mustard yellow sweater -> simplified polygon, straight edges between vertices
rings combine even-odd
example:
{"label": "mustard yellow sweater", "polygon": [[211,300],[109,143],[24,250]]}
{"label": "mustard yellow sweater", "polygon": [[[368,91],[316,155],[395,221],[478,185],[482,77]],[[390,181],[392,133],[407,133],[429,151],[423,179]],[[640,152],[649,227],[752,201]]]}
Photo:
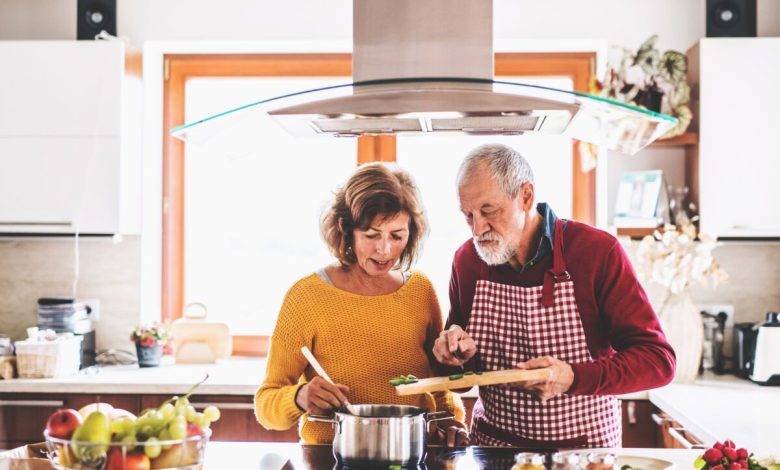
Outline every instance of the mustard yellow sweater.
{"label": "mustard yellow sweater", "polygon": [[309,422],[294,400],[298,389],[316,375],[300,351],[302,346],[307,345],[334,381],[350,387],[349,399],[352,404],[399,404],[423,407],[431,411],[446,410],[453,412],[457,421],[464,422],[464,410],[460,397],[449,392],[423,395],[397,396],[387,380],[401,375],[412,374],[420,378],[432,376],[432,366],[435,362],[431,355],[432,345],[442,328],[440,308],[430,281],[422,273],[414,272],[405,284],[392,294],[377,296],[356,295],[334,287],[313,274],[298,281],[286,294],[271,341],[265,379],[255,395],[255,410],[257,419],[266,429],[287,430],[300,420],[299,433],[304,443],[332,443],[333,433],[331,424]]}

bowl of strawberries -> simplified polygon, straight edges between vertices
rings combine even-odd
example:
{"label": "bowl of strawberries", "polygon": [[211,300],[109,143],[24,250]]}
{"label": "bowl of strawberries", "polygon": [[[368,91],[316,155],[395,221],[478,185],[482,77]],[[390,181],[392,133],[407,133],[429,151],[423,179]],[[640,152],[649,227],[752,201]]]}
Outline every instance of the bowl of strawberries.
{"label": "bowl of strawberries", "polygon": [[712,447],[708,449],[694,461],[694,467],[698,470],[780,470],[780,464],[774,462],[774,458],[766,459],[758,459],[750,452],[746,448],[738,447],[732,440],[728,439],[722,442],[716,442]]}

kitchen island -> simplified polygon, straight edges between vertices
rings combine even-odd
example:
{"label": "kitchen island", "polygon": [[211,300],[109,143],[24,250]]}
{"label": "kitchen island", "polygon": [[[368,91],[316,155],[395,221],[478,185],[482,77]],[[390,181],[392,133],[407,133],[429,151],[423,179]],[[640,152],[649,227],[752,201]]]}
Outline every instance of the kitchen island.
{"label": "kitchen island", "polygon": [[[330,470],[337,468],[336,461],[332,454],[332,447],[328,445],[301,445],[290,443],[246,443],[213,441],[207,444],[204,470],[278,470],[283,468],[287,470]],[[469,470],[474,469],[482,469],[509,470],[514,462],[514,455],[521,450],[514,448],[476,447],[460,448],[449,448],[437,446],[429,446],[424,468],[428,470],[447,469]],[[649,458],[661,460],[644,460],[648,464],[641,470],[663,470],[671,464],[678,470],[690,470],[696,457],[701,454],[701,450],[649,449],[635,449],[626,448],[611,450],[618,455],[618,463],[621,463],[621,456],[626,456]],[[594,449],[584,449],[583,453],[599,451]]]}

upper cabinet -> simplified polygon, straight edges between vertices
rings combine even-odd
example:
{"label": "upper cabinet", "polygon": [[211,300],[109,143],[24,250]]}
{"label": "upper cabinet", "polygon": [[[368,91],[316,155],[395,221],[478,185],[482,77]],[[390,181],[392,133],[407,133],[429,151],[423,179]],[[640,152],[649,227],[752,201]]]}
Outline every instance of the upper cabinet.
{"label": "upper cabinet", "polygon": [[140,179],[131,177],[140,163],[140,77],[127,74],[125,46],[121,41],[0,41],[0,62],[3,72],[0,76],[0,216],[0,233],[68,233],[99,234],[138,233],[140,225]]}
{"label": "upper cabinet", "polygon": [[694,121],[691,127],[699,133],[698,168],[698,190],[701,231],[722,237],[780,237],[780,185],[777,180],[780,173],[780,147],[778,143],[778,130],[780,103],[780,38],[704,38],[688,52]]}

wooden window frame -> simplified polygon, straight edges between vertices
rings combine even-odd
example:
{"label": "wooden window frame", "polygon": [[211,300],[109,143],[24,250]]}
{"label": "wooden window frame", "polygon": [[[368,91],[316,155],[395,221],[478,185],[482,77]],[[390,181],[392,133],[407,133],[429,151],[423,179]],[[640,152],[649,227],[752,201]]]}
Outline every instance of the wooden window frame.
{"label": "wooden window frame", "polygon": [[[170,130],[184,122],[185,108],[185,86],[188,79],[209,77],[313,76],[334,76],[351,77],[351,54],[334,53],[330,54],[168,54],[164,55],[163,120],[162,279],[161,308],[162,321],[169,322],[181,317],[184,304],[185,229],[184,212],[185,190],[184,143],[170,136]],[[543,53],[497,53],[495,57],[495,76],[564,76],[572,80],[574,90],[587,92],[590,80],[595,72],[595,52],[574,53],[547,52]],[[572,217],[591,224],[595,223],[596,172],[582,173],[580,148],[575,141],[573,145]],[[396,136],[363,136],[358,138],[357,165],[374,161],[396,161]],[[233,355],[263,356],[267,354],[269,338],[265,336],[234,335],[233,340]]]}

